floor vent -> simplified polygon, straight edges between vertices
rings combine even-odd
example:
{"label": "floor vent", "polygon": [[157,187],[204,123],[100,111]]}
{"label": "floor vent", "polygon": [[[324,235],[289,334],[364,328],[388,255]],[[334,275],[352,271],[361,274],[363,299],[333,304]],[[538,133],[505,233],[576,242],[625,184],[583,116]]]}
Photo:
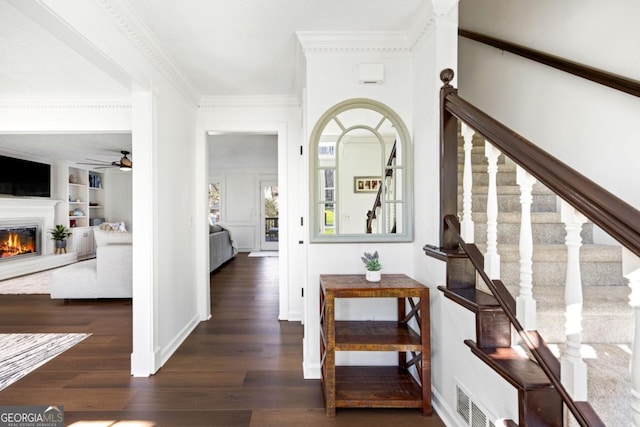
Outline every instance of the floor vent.
{"label": "floor vent", "polygon": [[456,410],[466,425],[473,427],[495,427],[492,417],[488,416],[487,412],[474,402],[469,395],[460,385],[456,385]]}

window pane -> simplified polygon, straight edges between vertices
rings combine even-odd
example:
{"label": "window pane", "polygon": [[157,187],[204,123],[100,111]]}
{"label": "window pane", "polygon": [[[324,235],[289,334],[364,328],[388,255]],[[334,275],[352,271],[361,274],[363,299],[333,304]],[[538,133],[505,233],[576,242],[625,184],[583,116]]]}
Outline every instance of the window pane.
{"label": "window pane", "polygon": [[320,230],[320,234],[335,234],[335,220],[334,215],[335,209],[335,205],[327,203],[328,204],[320,204],[319,207],[320,213],[318,218],[322,218]]}
{"label": "window pane", "polygon": [[220,215],[220,183],[209,183],[209,221],[212,225],[221,220]]}

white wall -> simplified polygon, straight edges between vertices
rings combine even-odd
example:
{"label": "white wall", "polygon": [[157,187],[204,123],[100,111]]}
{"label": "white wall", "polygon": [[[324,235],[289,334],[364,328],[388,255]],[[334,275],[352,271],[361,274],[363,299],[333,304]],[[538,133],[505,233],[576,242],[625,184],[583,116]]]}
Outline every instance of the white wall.
{"label": "white wall", "polygon": [[[388,53],[356,48],[346,53],[342,50],[329,48],[318,51],[306,51],[306,112],[305,146],[308,147],[311,131],[320,117],[335,104],[353,98],[369,98],[387,105],[401,117],[408,129],[412,128],[412,84],[412,56],[405,52]],[[317,243],[308,245],[308,268],[304,293],[305,313],[304,364],[305,378],[318,378],[320,374],[319,321],[319,274],[365,274],[361,259],[362,253],[378,250],[383,266],[383,273],[401,273],[412,274],[414,259],[412,255],[415,245],[410,243],[363,243],[349,244]],[[393,316],[395,307],[390,300],[372,310],[360,302],[349,305],[342,313],[339,306],[335,315],[343,318],[365,316],[381,318]],[[380,84],[361,84],[358,80],[358,65],[367,63],[384,64],[384,82]],[[361,358],[370,361],[375,355],[369,354]],[[386,363],[393,363],[393,357],[385,357]],[[361,361],[350,360],[349,363],[365,363]],[[304,180],[308,185],[308,174]]]}
{"label": "white wall", "polygon": [[130,172],[125,172],[117,170],[110,170],[105,173],[105,214],[106,220],[111,222],[118,221],[124,221],[130,231],[133,231],[134,225],[132,221],[132,199],[133,195],[132,188],[132,177]]}
{"label": "white wall", "polygon": [[[460,37],[459,92],[461,96],[483,109],[537,145],[636,207],[640,207],[640,196],[629,173],[635,169],[640,153],[640,120],[640,99],[469,40]],[[572,0],[560,2],[546,0],[529,3],[494,0],[479,2],[463,0],[461,4],[461,27],[496,37],[640,81],[640,57],[638,53],[640,33],[636,18],[640,15],[640,3],[631,1],[609,3],[605,2]]]}

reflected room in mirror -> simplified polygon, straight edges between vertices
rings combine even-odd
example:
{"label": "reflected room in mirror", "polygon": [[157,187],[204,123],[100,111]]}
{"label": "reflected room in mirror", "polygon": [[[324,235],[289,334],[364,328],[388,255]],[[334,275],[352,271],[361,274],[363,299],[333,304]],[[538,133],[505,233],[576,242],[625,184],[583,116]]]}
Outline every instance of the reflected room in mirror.
{"label": "reflected room in mirror", "polygon": [[337,105],[325,113],[315,126],[311,139],[312,155],[312,229],[311,238],[313,242],[402,241],[412,241],[411,204],[409,153],[411,145],[406,128],[398,116],[386,106],[371,100],[358,99],[346,101]]}

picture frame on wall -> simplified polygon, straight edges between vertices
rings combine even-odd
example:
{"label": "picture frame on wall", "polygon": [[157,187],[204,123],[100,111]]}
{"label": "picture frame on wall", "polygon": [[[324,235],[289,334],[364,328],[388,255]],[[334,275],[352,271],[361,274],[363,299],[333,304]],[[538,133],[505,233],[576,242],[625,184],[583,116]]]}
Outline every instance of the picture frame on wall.
{"label": "picture frame on wall", "polygon": [[371,176],[367,177],[354,177],[354,193],[365,193],[378,192],[381,185],[381,181],[380,177]]}

